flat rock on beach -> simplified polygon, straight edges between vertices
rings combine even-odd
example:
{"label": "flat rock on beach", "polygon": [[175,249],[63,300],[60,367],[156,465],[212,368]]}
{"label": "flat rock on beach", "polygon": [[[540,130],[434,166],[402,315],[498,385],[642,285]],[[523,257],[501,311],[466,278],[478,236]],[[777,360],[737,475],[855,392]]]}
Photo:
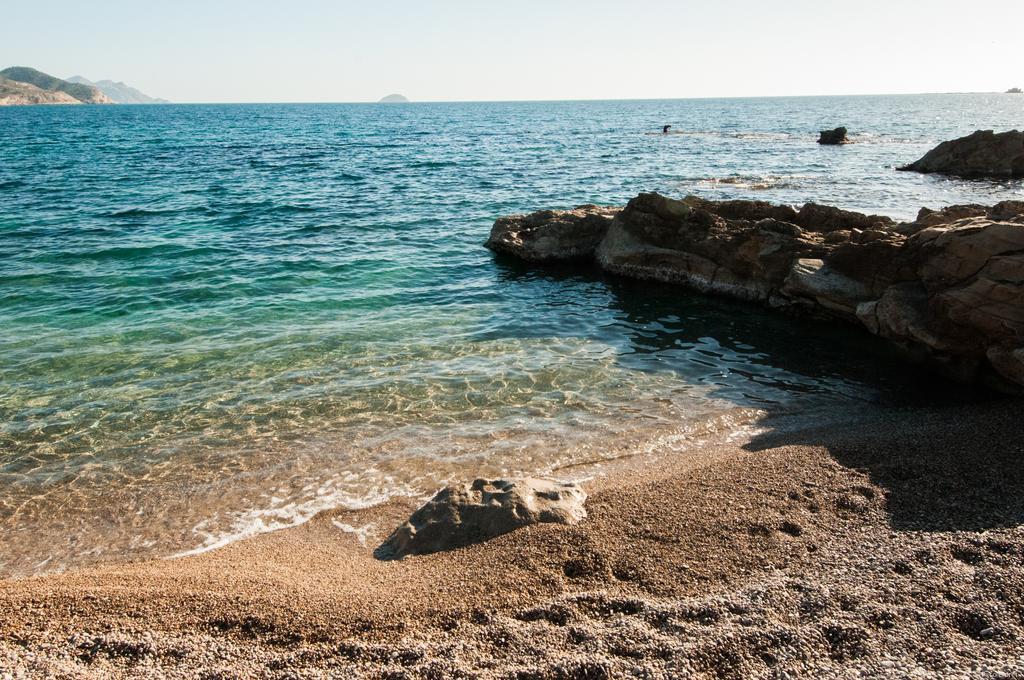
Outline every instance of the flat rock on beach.
{"label": "flat rock on beach", "polygon": [[443,489],[399,527],[377,551],[378,557],[396,558],[411,554],[431,553],[483,541],[531,524],[544,523],[576,524],[587,516],[584,504],[587,495],[578,485],[550,480],[525,478],[506,480],[477,479],[471,483],[452,486]]}

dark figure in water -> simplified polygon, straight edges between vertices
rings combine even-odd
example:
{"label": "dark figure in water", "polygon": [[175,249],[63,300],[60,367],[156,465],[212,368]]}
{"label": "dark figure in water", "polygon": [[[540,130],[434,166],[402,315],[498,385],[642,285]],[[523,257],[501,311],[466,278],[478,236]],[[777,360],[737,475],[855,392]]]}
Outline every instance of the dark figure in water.
{"label": "dark figure in water", "polygon": [[671,125],[664,125],[663,128],[663,134],[668,134],[671,127]]}

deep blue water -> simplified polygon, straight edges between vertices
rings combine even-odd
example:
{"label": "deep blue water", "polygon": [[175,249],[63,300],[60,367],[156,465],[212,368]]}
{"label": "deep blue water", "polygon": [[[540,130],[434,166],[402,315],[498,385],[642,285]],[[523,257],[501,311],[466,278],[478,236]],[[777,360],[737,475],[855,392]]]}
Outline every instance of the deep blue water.
{"label": "deep blue water", "polygon": [[[783,410],[828,401],[915,399],[920,378],[859,334],[763,313],[755,308],[580,272],[534,271],[494,256],[480,246],[498,215],[584,203],[621,204],[641,190],[802,203],[811,200],[902,218],[914,217],[919,207],[1024,198],[1022,182],[971,182],[893,171],[940,141],[982,128],[1007,129],[1024,125],[1024,97],[1009,95],[930,95],[926,96],[537,103],[35,107],[0,110],[0,573],[30,573],[107,559],[170,554],[304,519],[321,508],[370,504],[394,493],[426,494],[447,478],[520,471],[545,472],[567,463],[620,455],[675,435],[710,415],[746,417],[740,408]],[[846,125],[857,143],[840,149],[816,145],[816,130]],[[680,135],[652,134],[669,122]]]}

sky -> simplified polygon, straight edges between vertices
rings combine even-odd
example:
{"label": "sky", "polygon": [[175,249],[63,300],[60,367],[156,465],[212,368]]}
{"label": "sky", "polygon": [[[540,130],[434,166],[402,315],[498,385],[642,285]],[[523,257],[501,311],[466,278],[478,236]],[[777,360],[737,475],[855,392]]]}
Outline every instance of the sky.
{"label": "sky", "polygon": [[5,6],[0,25],[0,66],[31,66],[60,77],[121,80],[151,95],[179,102],[370,102],[394,92],[418,101],[609,99],[991,91],[1024,86],[1023,0],[862,0],[858,2],[745,0],[715,1],[663,0],[364,1],[332,0],[177,0],[169,3],[138,0],[34,0]]}

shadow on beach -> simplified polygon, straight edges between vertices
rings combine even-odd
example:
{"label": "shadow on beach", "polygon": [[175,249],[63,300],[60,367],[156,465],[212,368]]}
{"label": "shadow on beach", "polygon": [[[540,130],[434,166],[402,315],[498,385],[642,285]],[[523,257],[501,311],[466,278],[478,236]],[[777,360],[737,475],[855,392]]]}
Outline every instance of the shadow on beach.
{"label": "shadow on beach", "polygon": [[755,438],[743,448],[755,452],[785,446],[817,446],[825,448],[833,459],[842,466],[867,474],[872,482],[883,489],[892,528],[898,531],[980,531],[1024,525],[1024,431],[1019,427],[1024,411],[1024,399],[1003,398],[989,402],[947,407],[913,409],[905,408],[882,409],[850,422],[849,427],[835,426],[772,431]]}
{"label": "shadow on beach", "polygon": [[[677,370],[686,378],[687,363],[737,360],[731,380],[707,381],[710,396],[740,405],[761,407],[768,415],[761,424],[769,429],[743,448],[752,452],[788,446],[823,446],[839,465],[865,473],[883,490],[892,529],[899,531],[979,531],[1024,525],[1024,431],[1020,427],[1024,401],[999,395],[984,388],[953,383],[928,368],[909,364],[889,344],[852,326],[769,311],[758,306],[689,291],[683,288],[617,278],[578,265],[538,267],[498,257],[499,274],[508,283],[528,285],[541,280],[557,284],[557,288],[601,290],[617,321],[621,351],[618,362],[646,370]],[[766,389],[796,398],[775,402],[763,399]],[[843,395],[830,406],[815,406],[816,396]],[[710,343],[719,356],[705,356]],[[665,362],[649,362],[651,356],[661,356]]]}

